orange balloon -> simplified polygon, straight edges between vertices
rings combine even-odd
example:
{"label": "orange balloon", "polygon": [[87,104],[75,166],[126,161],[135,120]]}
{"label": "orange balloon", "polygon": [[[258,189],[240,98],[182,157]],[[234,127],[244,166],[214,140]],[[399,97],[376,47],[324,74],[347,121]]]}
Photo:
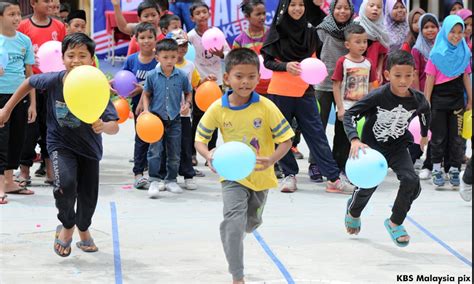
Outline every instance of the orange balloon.
{"label": "orange balloon", "polygon": [[201,111],[206,111],[212,103],[221,98],[222,96],[222,92],[218,85],[215,81],[207,81],[200,85],[196,91],[195,98],[196,104]]}
{"label": "orange balloon", "polygon": [[154,143],[160,140],[164,133],[164,127],[161,119],[157,116],[151,113],[142,113],[137,119],[136,127],[136,131],[139,138],[145,142],[150,143]]}
{"label": "orange balloon", "polygon": [[130,109],[129,104],[127,100],[122,98],[119,98],[113,102],[114,105],[116,110],[119,117],[118,123],[120,124],[125,122],[129,117]]}

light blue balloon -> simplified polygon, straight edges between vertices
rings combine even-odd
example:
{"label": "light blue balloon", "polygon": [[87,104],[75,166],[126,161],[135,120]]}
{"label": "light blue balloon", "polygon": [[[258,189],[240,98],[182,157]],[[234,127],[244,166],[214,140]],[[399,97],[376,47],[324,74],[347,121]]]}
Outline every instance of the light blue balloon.
{"label": "light blue balloon", "polygon": [[4,48],[0,47],[0,68],[6,69],[4,68],[7,66],[9,59],[8,53]]}
{"label": "light blue balloon", "polygon": [[336,121],[336,113],[335,108],[333,103],[331,106],[331,109],[328,120],[328,124],[334,125]]}
{"label": "light blue balloon", "polygon": [[213,155],[212,165],[219,175],[226,180],[233,181],[238,181],[244,179],[252,173],[256,164],[256,156],[253,150],[247,145],[241,142],[232,141],[223,144],[216,149]]}
{"label": "light blue balloon", "polygon": [[362,150],[359,151],[359,155],[358,159],[348,158],[346,165],[346,174],[350,182],[362,189],[366,189],[373,188],[377,186],[384,181],[388,171],[388,165],[386,160],[384,156],[379,152],[373,149],[365,148],[365,155]]}
{"label": "light blue balloon", "polygon": [[192,44],[188,43],[188,50],[185,56],[185,59],[188,61],[194,62],[196,56],[196,52],[195,48]]}

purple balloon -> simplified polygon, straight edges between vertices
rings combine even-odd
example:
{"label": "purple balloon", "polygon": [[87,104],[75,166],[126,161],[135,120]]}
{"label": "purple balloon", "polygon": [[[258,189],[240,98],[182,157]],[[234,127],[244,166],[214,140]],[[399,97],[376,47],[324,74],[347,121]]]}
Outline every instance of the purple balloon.
{"label": "purple balloon", "polygon": [[136,76],[131,72],[127,70],[120,70],[122,71],[117,72],[113,80],[113,88],[117,91],[118,95],[124,98],[128,97],[133,90],[135,89],[135,85],[137,82]]}

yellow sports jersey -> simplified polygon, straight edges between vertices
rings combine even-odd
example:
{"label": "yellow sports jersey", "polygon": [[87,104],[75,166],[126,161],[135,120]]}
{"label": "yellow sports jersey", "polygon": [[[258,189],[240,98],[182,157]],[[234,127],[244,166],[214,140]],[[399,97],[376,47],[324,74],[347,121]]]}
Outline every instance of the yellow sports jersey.
{"label": "yellow sports jersey", "polygon": [[[275,104],[268,99],[259,95],[254,92],[251,96],[250,101],[245,105],[237,107],[231,107],[229,103],[228,96],[233,93],[230,91],[219,100],[212,104],[201,119],[196,132],[195,140],[207,144],[211,138],[213,133],[216,129],[220,129],[224,142],[235,141],[243,142],[251,147],[255,152],[257,156],[264,157],[269,157],[275,152],[275,144],[279,144],[292,138],[294,133],[290,125]],[[278,183],[273,166],[267,169],[259,172],[255,171],[245,179],[237,182],[255,191],[259,191],[277,187]]]}

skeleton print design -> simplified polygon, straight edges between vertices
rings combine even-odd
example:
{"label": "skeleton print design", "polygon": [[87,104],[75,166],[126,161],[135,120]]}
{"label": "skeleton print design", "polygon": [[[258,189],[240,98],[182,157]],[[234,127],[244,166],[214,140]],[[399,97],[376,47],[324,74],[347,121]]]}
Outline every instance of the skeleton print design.
{"label": "skeleton print design", "polygon": [[413,114],[416,110],[408,111],[404,109],[402,105],[398,105],[398,106],[390,111],[382,108],[378,106],[377,119],[373,127],[373,132],[377,141],[380,142],[387,142],[391,138],[396,139],[403,135],[404,135],[409,123],[409,119],[411,118]]}

